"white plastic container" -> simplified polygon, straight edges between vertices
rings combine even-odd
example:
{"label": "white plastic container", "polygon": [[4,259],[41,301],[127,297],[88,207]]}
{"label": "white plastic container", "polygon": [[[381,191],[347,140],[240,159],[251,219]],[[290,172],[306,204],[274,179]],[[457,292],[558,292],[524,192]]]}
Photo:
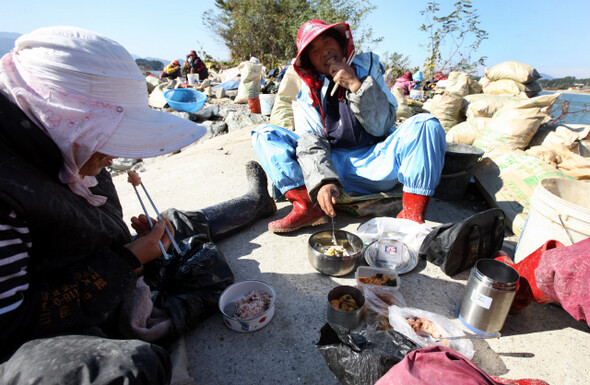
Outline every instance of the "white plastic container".
{"label": "white plastic container", "polygon": [[[400,285],[400,280],[399,276],[395,271],[388,269],[384,268],[380,268],[368,266],[359,266],[355,273],[355,277],[358,288],[368,287],[372,287],[376,289],[383,290],[389,292],[394,292],[398,290]],[[361,282],[360,278],[365,278],[375,274],[380,274],[387,275],[393,277],[396,282],[395,286],[390,286],[372,285]]]}
{"label": "white plastic container", "polygon": [[187,79],[188,85],[198,84],[198,80],[199,74],[194,74],[190,73],[192,74],[187,74]]}
{"label": "white plastic container", "polygon": [[424,91],[422,90],[410,90],[410,95],[408,96],[412,99],[423,99],[424,97]]}
{"label": "white plastic container", "polygon": [[259,96],[261,108],[261,114],[264,115],[270,115],[273,107],[276,96],[276,94],[260,94]]}
{"label": "white plastic container", "polygon": [[525,258],[549,240],[557,240],[567,246],[587,238],[590,236],[590,200],[588,196],[590,189],[590,183],[562,178],[546,178],[539,183],[533,193],[527,219],[515,251],[515,261],[518,262]]}

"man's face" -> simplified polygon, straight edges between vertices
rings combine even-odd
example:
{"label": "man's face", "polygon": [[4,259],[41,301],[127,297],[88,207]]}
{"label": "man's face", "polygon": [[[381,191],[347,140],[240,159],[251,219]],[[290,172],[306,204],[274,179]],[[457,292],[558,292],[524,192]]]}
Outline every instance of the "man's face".
{"label": "man's face", "polygon": [[313,40],[308,46],[307,51],[309,59],[316,71],[325,75],[330,76],[330,65],[335,62],[342,62],[344,55],[342,47],[339,44],[337,40],[330,36],[323,34]]}

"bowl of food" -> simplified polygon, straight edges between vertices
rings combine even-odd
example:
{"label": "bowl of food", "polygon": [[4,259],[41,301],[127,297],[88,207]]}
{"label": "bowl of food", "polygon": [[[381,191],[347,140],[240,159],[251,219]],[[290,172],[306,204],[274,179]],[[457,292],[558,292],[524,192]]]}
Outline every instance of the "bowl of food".
{"label": "bowl of food", "polygon": [[357,288],[350,286],[342,285],[334,288],[328,293],[327,316],[328,322],[337,324],[346,328],[352,330],[358,327],[362,321],[365,307],[365,298],[362,292]]}
{"label": "bowl of food", "polygon": [[226,288],[221,295],[218,302],[219,308],[224,318],[224,322],[230,329],[240,332],[250,332],[258,330],[262,328],[268,324],[274,316],[276,295],[274,289],[265,282],[253,280],[248,280],[235,283]]}
{"label": "bowl of food", "polygon": [[362,259],[362,255],[364,245],[362,239],[356,235],[347,231],[341,230],[337,230],[333,232],[330,230],[324,230],[315,233],[309,238],[308,245],[308,259],[310,264],[318,271],[323,274],[331,276],[343,276],[353,272],[360,263]]}

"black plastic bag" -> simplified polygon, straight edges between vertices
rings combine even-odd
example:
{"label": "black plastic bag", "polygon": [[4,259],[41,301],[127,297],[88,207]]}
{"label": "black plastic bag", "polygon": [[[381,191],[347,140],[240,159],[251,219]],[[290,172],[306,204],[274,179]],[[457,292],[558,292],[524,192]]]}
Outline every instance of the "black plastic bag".
{"label": "black plastic bag", "polygon": [[419,252],[419,256],[439,266],[445,274],[452,276],[473,266],[477,260],[484,258],[491,258],[493,254],[501,248],[505,233],[505,214],[501,209],[493,208],[474,215],[460,222],[444,224],[437,227],[425,237]]}
{"label": "black plastic bag", "polygon": [[194,328],[201,321],[218,311],[218,300],[223,290],[234,282],[234,275],[226,259],[217,246],[204,235],[196,235],[185,239],[179,243],[182,254],[178,254],[172,247],[172,257],[168,260],[160,258],[145,265],[144,270],[144,280],[157,295],[154,300],[154,305],[167,310],[171,316],[174,326],[173,335],[179,335]]}
{"label": "black plastic bag", "polygon": [[387,330],[364,330],[358,333],[352,332],[338,325],[327,323],[320,330],[320,340],[316,345],[329,368],[344,385],[372,385],[392,367],[399,362],[410,352],[420,347],[403,335],[391,329]]}

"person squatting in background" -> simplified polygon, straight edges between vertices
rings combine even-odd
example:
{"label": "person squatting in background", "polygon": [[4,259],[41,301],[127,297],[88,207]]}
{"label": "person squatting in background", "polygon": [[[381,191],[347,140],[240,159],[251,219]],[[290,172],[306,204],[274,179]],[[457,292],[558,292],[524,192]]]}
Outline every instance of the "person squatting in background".
{"label": "person squatting in background", "polygon": [[410,71],[406,71],[403,75],[396,79],[394,86],[394,87],[402,89],[405,97],[409,95],[413,85],[413,80],[412,75]]}
{"label": "person squatting in background", "polygon": [[[356,55],[351,65],[345,64],[354,49],[350,28],[347,23],[327,24],[320,20],[310,20],[301,27],[297,36],[298,53],[294,63],[294,68],[302,80],[302,88],[293,105],[295,132],[273,125],[260,125],[252,131],[253,148],[264,169],[276,187],[293,205],[292,211],[285,218],[269,223],[269,232],[289,232],[303,227],[325,223],[328,216],[335,216],[334,205],[341,192],[363,194],[391,191],[398,182],[403,184],[403,209],[397,216],[423,223],[427,205],[440,180],[446,149],[445,132],[438,120],[430,114],[419,114],[407,120],[399,127],[395,126],[397,102],[383,80],[384,69],[375,53],[364,53]],[[331,97],[332,90],[337,86],[337,92]]]}
{"label": "person squatting in background", "polygon": [[207,79],[209,75],[208,69],[204,63],[197,54],[195,50],[191,50],[187,57],[183,67],[183,71],[188,74],[198,74],[200,81]]}
{"label": "person squatting in background", "polygon": [[160,75],[160,78],[165,78],[176,79],[176,78],[181,76],[181,68],[180,63],[176,60],[166,66]]}

